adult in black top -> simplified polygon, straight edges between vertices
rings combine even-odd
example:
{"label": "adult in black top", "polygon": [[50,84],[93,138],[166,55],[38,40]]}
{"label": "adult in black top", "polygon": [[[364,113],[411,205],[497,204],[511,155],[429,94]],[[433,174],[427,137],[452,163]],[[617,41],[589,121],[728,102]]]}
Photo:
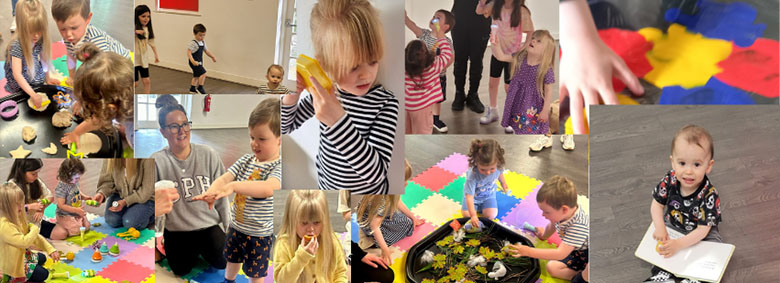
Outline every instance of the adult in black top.
{"label": "adult in black top", "polygon": [[[454,0],[453,6],[451,12],[455,15],[456,23],[451,32],[453,41],[455,55],[454,62],[454,75],[455,79],[456,95],[453,101],[452,110],[458,111],[464,109],[464,103],[468,105],[471,110],[477,113],[484,113],[484,106],[479,99],[478,95],[478,91],[483,69],[483,58],[490,35],[490,19],[476,13],[476,8],[479,0]],[[467,68],[469,69],[469,85],[468,96],[465,91],[466,73]],[[468,61],[471,61],[471,67],[468,68]]]}

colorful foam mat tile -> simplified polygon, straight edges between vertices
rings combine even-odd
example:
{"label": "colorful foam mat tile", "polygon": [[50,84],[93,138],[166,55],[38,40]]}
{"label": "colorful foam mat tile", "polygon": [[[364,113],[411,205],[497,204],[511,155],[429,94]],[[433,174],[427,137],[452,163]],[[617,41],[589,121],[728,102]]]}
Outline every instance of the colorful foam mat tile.
{"label": "colorful foam mat tile", "polygon": [[105,238],[108,235],[91,230],[84,233],[83,242],[80,235],[73,236],[66,238],[66,241],[71,243],[82,247],[86,247],[101,239]]}
{"label": "colorful foam mat tile", "polygon": [[97,272],[101,271],[105,268],[119,259],[119,257],[115,257],[108,255],[102,255],[102,261],[98,262],[92,262],[92,256],[94,251],[88,248],[86,248],[75,254],[75,258],[73,262],[67,263],[82,270],[86,270],[91,269]]}
{"label": "colorful foam mat tile", "polygon": [[516,198],[512,196],[508,195],[501,191],[496,191],[496,200],[498,207],[498,211],[497,218],[499,219],[506,215],[512,208],[520,202],[520,199]]}
{"label": "colorful foam mat tile", "polygon": [[[547,271],[546,266],[548,260],[540,260],[540,265],[541,273],[540,278],[541,282],[550,283],[565,283],[570,281],[552,277]],[[556,245],[546,242],[539,241],[536,245],[537,248],[552,249],[556,249],[557,247]]]}
{"label": "colorful foam mat tile", "polygon": [[[223,282],[225,278],[225,270],[210,269],[212,270],[207,270],[203,271],[199,274],[190,280],[191,283],[193,281],[198,282]],[[235,280],[237,282],[245,283],[249,282],[249,278],[244,275],[238,274]],[[270,272],[266,278],[272,277],[272,272]]]}
{"label": "colorful foam mat tile", "polygon": [[449,216],[460,211],[461,207],[460,203],[457,203],[436,193],[425,200],[419,205],[411,210],[415,214],[420,216],[423,220],[427,221],[433,225],[438,226],[451,219]]}
{"label": "colorful foam mat tile", "polygon": [[468,157],[460,153],[455,152],[435,165],[436,166],[448,171],[456,175],[460,175],[464,173],[468,170]]}
{"label": "colorful foam mat tile", "polygon": [[411,209],[415,207],[424,200],[430,197],[434,193],[424,188],[418,184],[411,180],[406,187],[403,195],[401,195],[401,199],[406,206]]}
{"label": "colorful foam mat tile", "polygon": [[109,235],[113,234],[117,228],[113,228],[106,224],[105,219],[104,217],[100,216],[97,217],[89,220],[91,224],[100,223],[100,225],[96,227],[97,226],[93,226],[92,225],[91,230]]}
{"label": "colorful foam mat tile", "polygon": [[432,167],[421,173],[412,179],[415,183],[419,184],[425,188],[430,190],[434,192],[438,192],[440,190],[446,185],[453,181],[458,176],[448,171],[436,166],[432,166]]}
{"label": "colorful foam mat tile", "polygon": [[150,248],[143,246],[137,246],[133,249],[128,251],[123,250],[121,258],[127,261],[138,265],[148,269],[154,269],[154,250]]}
{"label": "colorful foam mat tile", "polygon": [[50,260],[47,260],[47,264],[43,266],[50,270],[50,274],[60,274],[68,271],[68,278],[53,278],[46,281],[47,282],[57,282],[61,283],[68,282],[81,282],[85,280],[81,275],[82,270],[76,267],[69,265],[62,261],[55,263],[54,262],[51,266],[47,266]]}
{"label": "colorful foam mat tile", "polygon": [[466,180],[465,175],[461,175],[450,183],[445,186],[438,193],[447,198],[457,203],[463,202],[464,192],[463,194],[464,187]]}
{"label": "colorful foam mat tile", "polygon": [[404,252],[399,259],[394,259],[391,268],[394,272],[395,276],[393,283],[405,283],[407,282],[406,277],[406,262],[408,253]]}
{"label": "colorful foam mat tile", "polygon": [[97,273],[100,276],[116,282],[127,281],[138,283],[143,281],[154,273],[154,270],[140,266],[122,259],[119,259]]}
{"label": "colorful foam mat tile", "polygon": [[392,245],[397,247],[403,251],[408,251],[413,245],[417,243],[431,233],[435,228],[433,225],[428,222],[424,222],[422,225],[415,227],[412,235],[403,239]]}
{"label": "colorful foam mat tile", "polygon": [[504,177],[510,190],[510,195],[516,198],[521,199],[525,199],[528,194],[534,190],[538,190],[543,183],[539,180],[522,174],[508,170],[504,173]]}

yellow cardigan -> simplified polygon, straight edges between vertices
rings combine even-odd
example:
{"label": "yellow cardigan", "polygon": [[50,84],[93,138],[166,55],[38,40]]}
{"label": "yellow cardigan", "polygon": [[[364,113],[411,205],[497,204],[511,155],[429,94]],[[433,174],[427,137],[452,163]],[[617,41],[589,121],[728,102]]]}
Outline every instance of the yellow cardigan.
{"label": "yellow cardigan", "polygon": [[3,216],[0,220],[0,256],[0,269],[4,273],[16,278],[25,277],[24,262],[24,256],[25,252],[29,247],[33,246],[50,254],[57,250],[41,236],[39,234],[39,228],[33,224],[29,224],[29,231],[26,235],[21,233],[19,226],[10,222]]}
{"label": "yellow cardigan", "polygon": [[318,274],[312,275],[318,264],[325,261],[318,261],[315,256],[309,253],[299,246],[296,251],[288,245],[287,235],[281,235],[274,244],[274,269],[273,273],[275,282],[298,282],[299,276],[305,279],[301,282],[310,283],[316,282],[321,283],[335,282],[333,283],[347,283],[347,269],[345,256],[337,235],[334,234],[332,246],[338,247],[339,252],[335,253],[335,258],[322,260],[335,260],[336,264],[336,268],[330,277],[335,279],[330,281],[322,274]]}

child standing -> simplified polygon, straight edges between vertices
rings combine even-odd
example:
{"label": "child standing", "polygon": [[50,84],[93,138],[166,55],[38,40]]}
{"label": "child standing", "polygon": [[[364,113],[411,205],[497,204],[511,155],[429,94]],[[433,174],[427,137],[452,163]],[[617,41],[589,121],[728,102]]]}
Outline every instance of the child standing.
{"label": "child standing", "polygon": [[[494,42],[490,45],[498,47],[505,54],[514,54],[523,50],[529,46],[531,34],[534,30],[529,9],[525,6],[525,0],[495,0],[490,3],[486,3],[486,0],[480,0],[477,9],[477,13],[492,17],[492,31],[491,38]],[[501,74],[504,73],[504,86],[506,91],[509,92],[510,77],[512,74],[512,70],[508,61],[500,61],[495,54],[495,48],[493,48],[494,54],[491,59],[490,66],[489,94],[490,98],[490,106],[486,111],[484,116],[480,118],[480,124],[489,124],[498,119],[497,100]],[[506,132],[511,133],[512,131],[508,127],[504,126]],[[523,34],[527,36],[523,44]]]}
{"label": "child standing", "polygon": [[206,77],[206,71],[203,65],[203,55],[204,53],[212,59],[212,61],[216,63],[216,58],[208,49],[205,42],[206,28],[203,24],[196,24],[193,28],[194,39],[187,44],[187,49],[188,63],[193,73],[193,77],[191,81],[191,86],[189,92],[192,93],[207,94],[203,87]]}
{"label": "child standing", "polygon": [[90,24],[92,14],[90,10],[90,0],[57,0],[52,2],[52,15],[64,41],[67,51],[68,84],[73,86],[73,76],[76,68],[77,50],[82,44],[87,42],[95,44],[100,50],[114,52],[130,60],[129,51],[118,41],[100,29]]}
{"label": "child standing", "polygon": [[[423,41],[428,49],[432,51],[437,55],[441,55],[441,49],[437,42],[437,38],[433,36],[432,30],[444,30],[445,34],[451,30],[455,24],[455,16],[447,10],[441,9],[436,11],[432,19],[429,23],[429,29],[423,29],[419,27],[405,14],[405,19],[406,27],[410,29],[415,35],[419,39]],[[441,103],[446,101],[446,87],[447,81],[446,76],[447,68],[452,64],[452,59],[441,71],[439,77],[443,99],[432,106],[433,120],[433,127],[440,132],[448,132],[447,126],[439,117],[441,109]],[[445,36],[448,43],[453,47],[451,38]]]}
{"label": "child standing", "polygon": [[367,0],[322,0],[315,4],[311,13],[312,40],[317,58],[325,71],[335,80],[334,89],[325,90],[312,76],[315,85],[307,90],[310,94],[299,101],[303,79],[298,77],[298,93],[282,96],[282,134],[289,134],[313,117],[320,121],[320,141],[317,155],[318,187],[324,190],[348,190],[355,194],[387,194],[389,187],[387,173],[393,150],[398,116],[398,101],[391,92],[375,82],[380,60],[383,56],[384,36],[377,12]]}
{"label": "child standing", "polygon": [[84,164],[78,159],[63,159],[58,171],[58,184],[55,190],[55,203],[57,204],[56,217],[56,225],[53,230],[50,238],[53,240],[61,240],[71,236],[80,235],[80,227],[84,227],[88,231],[91,225],[87,219],[86,214],[82,206],[82,200],[88,200],[92,198],[80,192],[78,183],[85,170]]}
{"label": "child standing", "polygon": [[38,174],[41,170],[43,163],[41,159],[14,159],[12,166],[7,179],[8,182],[19,186],[24,193],[25,210],[27,211],[27,218],[32,220],[33,223],[37,223],[42,220],[44,208],[47,206],[42,203],[45,198],[50,204],[53,199],[50,191],[42,180],[38,178]]}
{"label": "child standing", "polygon": [[25,205],[25,194],[15,184],[6,182],[0,186],[0,255],[0,270],[2,270],[3,282],[9,278],[16,282],[43,282],[49,278],[49,271],[43,267],[47,259],[43,253],[34,253],[30,250],[30,246],[45,251],[55,261],[59,261],[59,253],[39,234],[39,228],[32,224],[28,224],[23,210]]}
{"label": "child standing", "polygon": [[151,11],[147,5],[140,5],[135,8],[135,37],[134,41],[135,49],[135,58],[134,62],[135,68],[135,86],[137,86],[140,76],[144,89],[143,93],[150,94],[149,61],[148,50],[150,47],[154,55],[154,63],[159,63],[158,53],[154,44],[154,33],[151,18]]}
{"label": "child standing", "polygon": [[345,256],[338,239],[331,226],[327,201],[324,192],[307,190],[291,190],[286,202],[282,225],[277,244],[274,250],[274,281],[279,282],[294,282],[303,283],[324,282],[347,283],[347,268]]}
{"label": "child standing", "polygon": [[466,183],[464,186],[464,197],[462,203],[462,213],[464,217],[470,217],[474,227],[479,227],[478,213],[482,211],[482,215],[492,220],[496,218],[498,211],[496,196],[496,180],[500,181],[503,192],[507,193],[509,189],[505,181],[503,174],[505,161],[504,158],[504,150],[497,141],[490,139],[474,139],[471,143],[469,154],[469,170],[467,170]]}
{"label": "child standing", "polygon": [[124,126],[126,136],[129,144],[132,146],[133,127],[132,123],[133,111],[133,97],[132,64],[129,60],[112,52],[103,52],[94,44],[86,43],[78,49],[77,58],[85,63],[75,72],[74,96],[80,103],[80,108],[73,111],[80,111],[84,120],[73,132],[67,133],[61,139],[61,143],[65,144],[76,143],[79,147],[79,136],[88,133],[92,133],[100,137],[102,144],[98,151],[90,154],[89,157],[108,158],[121,158],[123,152],[120,131],[113,127],[112,121],[116,121]]}
{"label": "child standing", "polygon": [[364,234],[373,238],[374,246],[379,247],[381,251],[381,256],[388,264],[392,264],[390,246],[404,238],[412,235],[415,227],[423,224],[423,221],[415,217],[400,199],[400,195],[373,195],[369,196],[364,196],[361,200],[357,212],[359,225]]}
{"label": "child standing", "polygon": [[51,60],[51,44],[48,34],[48,22],[45,9],[40,1],[35,1],[21,1],[16,4],[19,14],[15,17],[19,31],[15,33],[6,52],[4,69],[7,82],[5,88],[9,93],[23,92],[30,96],[36,109],[42,107],[43,100],[41,96],[37,95],[33,87],[45,84],[60,84],[57,80],[50,78],[48,69],[52,69]]}
{"label": "child standing", "polygon": [[258,94],[285,94],[290,93],[288,89],[285,85],[281,84],[284,78],[284,70],[282,66],[276,64],[272,64],[267,70],[266,79],[267,79],[267,83],[259,87],[256,92]]}
{"label": "child standing", "polygon": [[194,200],[204,200],[212,207],[215,200],[229,196],[234,192],[236,193],[231,211],[232,218],[223,253],[227,261],[225,276],[225,283],[233,283],[243,262],[243,270],[251,282],[263,282],[267,272],[270,250],[273,243],[273,191],[281,189],[281,169],[280,148],[281,144],[280,121],[280,100],[276,98],[267,98],[257,105],[250,115],[249,124],[250,145],[254,154],[245,154],[229,168],[227,172],[215,180],[204,194],[195,197]]}
{"label": "child standing", "polygon": [[[658,252],[665,257],[670,257],[680,250],[691,246],[701,241],[722,242],[718,227],[721,217],[720,201],[718,192],[708,179],[707,175],[712,170],[714,153],[713,139],[707,130],[701,127],[693,125],[687,125],[680,129],[674,136],[670,158],[672,168],[653,190],[653,200],[650,211],[654,229],[653,238],[662,243]],[[651,277],[647,280],[680,280],[669,273],[653,266]],[[686,235],[677,239],[670,239],[667,233],[667,227]]]}

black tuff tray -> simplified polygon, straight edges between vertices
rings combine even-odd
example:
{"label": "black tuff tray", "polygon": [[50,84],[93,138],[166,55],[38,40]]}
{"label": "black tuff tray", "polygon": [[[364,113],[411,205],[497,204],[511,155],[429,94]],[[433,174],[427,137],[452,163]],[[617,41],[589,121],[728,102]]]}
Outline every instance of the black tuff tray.
{"label": "black tuff tray", "polygon": [[[16,93],[0,98],[0,102],[8,100],[13,100],[17,102],[19,111],[17,115],[10,119],[0,118],[0,158],[11,158],[9,151],[17,149],[21,145],[32,153],[26,158],[65,158],[67,148],[60,143],[60,139],[65,133],[73,131],[77,125],[74,121],[69,128],[57,128],[52,126],[51,122],[51,118],[58,110],[57,104],[53,99],[45,111],[39,112],[29,108],[27,101],[30,97],[23,93]],[[47,94],[50,99],[61,90],[64,93],[73,93],[70,89],[59,86],[48,85],[34,87],[35,92],[42,92]],[[36,131],[37,137],[29,143],[23,140],[21,135],[23,126],[31,125]],[[49,147],[50,142],[55,144],[58,148],[57,155],[48,155],[40,150]]]}

